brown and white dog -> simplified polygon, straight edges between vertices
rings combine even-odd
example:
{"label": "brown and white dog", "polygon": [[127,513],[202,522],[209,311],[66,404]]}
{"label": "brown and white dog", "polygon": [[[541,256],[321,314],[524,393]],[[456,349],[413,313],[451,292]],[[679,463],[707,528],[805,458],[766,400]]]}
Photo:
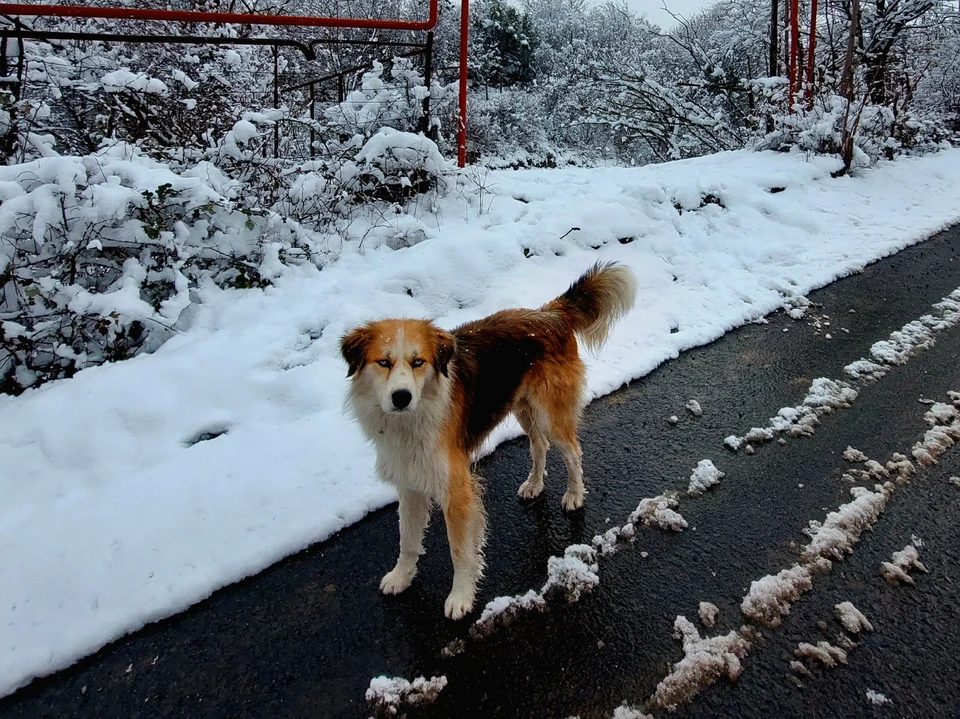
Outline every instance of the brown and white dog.
{"label": "brown and white dog", "polygon": [[384,319],[363,325],[342,338],[341,349],[352,381],[346,402],[376,449],[378,477],[396,487],[399,494],[400,555],[395,567],[380,582],[384,594],[402,593],[414,578],[432,502],[443,509],[454,570],[453,587],[445,602],[445,616],[457,620],[472,610],[481,571],[486,522],[477,478],[471,473],[471,457],[493,428],[512,411],[531,441],[532,470],[519,489],[519,497],[534,498],[543,490],[546,453],[551,440],[559,447],[568,471],[568,485],[561,504],[568,512],[582,507],[585,494],[577,429],[585,398],[585,370],[575,336],[591,349],[600,349],[613,323],[631,309],[636,295],[635,275],[623,265],[598,263],[574,282],[564,294],[538,309],[507,309],[447,332],[425,319]]}

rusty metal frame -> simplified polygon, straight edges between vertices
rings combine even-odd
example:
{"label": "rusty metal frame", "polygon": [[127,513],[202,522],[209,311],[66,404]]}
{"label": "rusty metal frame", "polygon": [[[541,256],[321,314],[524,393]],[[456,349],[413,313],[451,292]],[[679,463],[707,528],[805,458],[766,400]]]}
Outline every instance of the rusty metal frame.
{"label": "rusty metal frame", "polygon": [[0,15],[35,17],[44,16],[94,18],[132,20],[148,20],[203,23],[232,23],[256,25],[351,28],[370,29],[425,31],[433,29],[437,22],[439,10],[439,0],[430,0],[428,18],[423,20],[379,19],[363,18],[260,14],[256,13],[214,12],[168,10],[144,8],[100,7],[92,6],[36,4],[0,2]]}

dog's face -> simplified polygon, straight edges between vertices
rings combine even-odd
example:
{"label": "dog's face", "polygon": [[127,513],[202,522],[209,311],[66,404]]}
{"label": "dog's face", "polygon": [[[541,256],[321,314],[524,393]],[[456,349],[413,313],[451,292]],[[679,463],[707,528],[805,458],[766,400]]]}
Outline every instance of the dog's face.
{"label": "dog's face", "polygon": [[348,365],[348,377],[353,377],[353,381],[368,383],[384,413],[415,412],[426,387],[440,376],[447,376],[449,363],[453,355],[455,343],[454,337],[426,320],[398,319],[386,319],[366,324],[347,334],[341,341],[341,353]]}

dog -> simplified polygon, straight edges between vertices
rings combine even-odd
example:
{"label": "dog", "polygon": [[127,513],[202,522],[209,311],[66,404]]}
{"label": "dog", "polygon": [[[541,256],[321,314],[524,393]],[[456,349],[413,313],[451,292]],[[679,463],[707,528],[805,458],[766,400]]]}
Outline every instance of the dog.
{"label": "dog", "polygon": [[341,353],[348,366],[349,389],[345,403],[376,450],[378,477],[398,489],[399,498],[400,555],[394,568],[381,579],[380,590],[385,594],[401,593],[414,579],[432,503],[442,508],[454,570],[453,586],[445,602],[445,615],[455,621],[472,611],[483,562],[486,522],[478,479],[471,472],[471,457],[494,427],[512,411],[531,442],[532,470],[517,492],[521,498],[535,498],[543,491],[547,450],[551,441],[560,449],[569,477],[562,505],[567,512],[581,508],[585,495],[578,425],[585,402],[585,367],[578,353],[577,337],[589,349],[598,350],[604,343],[613,324],[634,306],[637,279],[631,270],[617,263],[596,263],[557,298],[537,309],[507,309],[448,331],[422,319],[385,319],[364,324],[341,338]]}

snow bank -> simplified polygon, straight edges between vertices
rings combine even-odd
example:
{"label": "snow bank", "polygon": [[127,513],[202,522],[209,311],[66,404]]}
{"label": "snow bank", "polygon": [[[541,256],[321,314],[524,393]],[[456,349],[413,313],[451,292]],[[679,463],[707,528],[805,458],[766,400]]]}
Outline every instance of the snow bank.
{"label": "snow bank", "polygon": [[[538,306],[563,291],[578,274],[597,260],[619,260],[636,270],[640,287],[636,310],[615,327],[601,354],[587,357],[589,398],[605,394],[681,353],[781,307],[785,296],[807,293],[960,220],[960,150],[936,155],[884,163],[858,176],[831,179],[835,160],[796,154],[737,152],[643,167],[491,172],[486,210],[479,215],[476,191],[465,187],[423,210],[424,241],[402,250],[347,244],[322,272],[309,264],[283,269],[267,291],[194,290],[203,303],[159,351],[127,362],[85,369],[77,375],[0,401],[0,535],[0,567],[0,695],[69,664],[119,636],[181,610],[218,589],[324,538],[396,498],[374,478],[373,452],[342,413],[345,371],[337,352],[338,336],[357,323],[386,315],[431,316],[446,328],[509,306]],[[672,198],[710,192],[722,194],[726,202],[678,214]],[[496,430],[484,451],[521,432],[512,420]],[[774,179],[792,192],[769,194]]]}

